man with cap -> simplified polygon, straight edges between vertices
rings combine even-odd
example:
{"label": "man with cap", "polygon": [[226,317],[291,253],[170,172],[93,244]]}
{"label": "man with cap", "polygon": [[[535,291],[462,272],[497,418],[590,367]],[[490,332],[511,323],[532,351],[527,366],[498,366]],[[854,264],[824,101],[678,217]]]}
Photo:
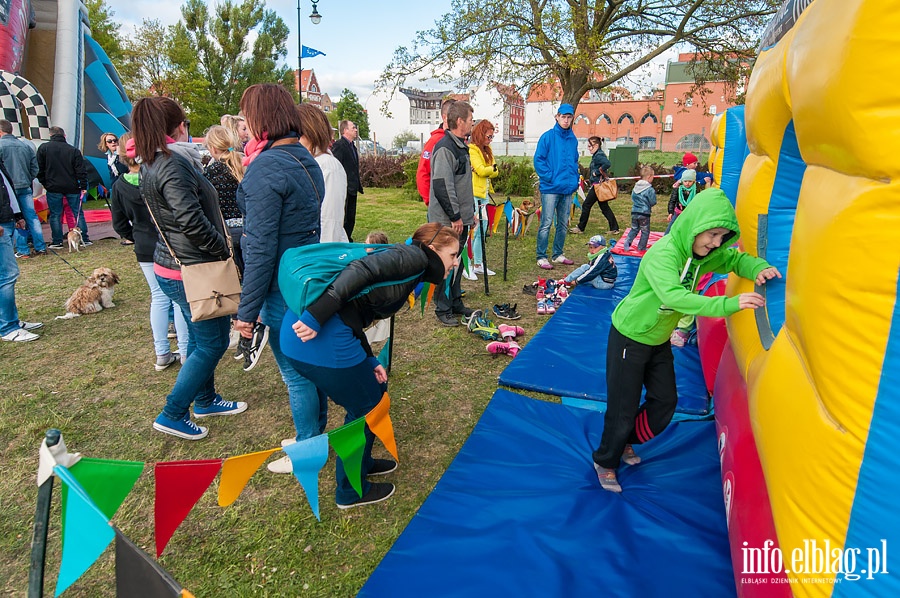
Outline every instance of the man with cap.
{"label": "man with cap", "polygon": [[[541,216],[540,225],[537,235],[537,265],[543,269],[553,269],[555,263],[570,265],[574,263],[563,254],[569,220],[572,198],[579,185],[580,175],[578,165],[578,142],[572,130],[574,118],[574,107],[565,103],[560,105],[555,117],[556,123],[553,128],[546,132],[540,137],[534,157],[534,168],[538,176],[541,196]],[[548,259],[549,232],[553,221],[556,215],[556,228],[551,257],[552,261]]]}
{"label": "man with cap", "polygon": [[611,251],[607,250],[607,240],[601,235],[595,235],[588,241],[588,263],[579,267],[566,277],[565,281],[568,285],[581,284],[589,284],[598,289],[612,289],[617,277],[617,269]]}

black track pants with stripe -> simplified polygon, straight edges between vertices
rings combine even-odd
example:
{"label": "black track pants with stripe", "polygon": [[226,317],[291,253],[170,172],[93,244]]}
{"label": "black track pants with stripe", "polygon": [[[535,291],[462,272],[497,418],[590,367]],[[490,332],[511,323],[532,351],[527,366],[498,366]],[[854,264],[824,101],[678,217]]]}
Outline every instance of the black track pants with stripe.
{"label": "black track pants with stripe", "polygon": [[[607,385],[607,409],[600,447],[592,453],[594,462],[605,468],[618,468],[626,444],[638,444],[648,441],[663,431],[672,419],[677,401],[677,394],[672,349],[669,341],[657,346],[643,344],[626,337],[611,325],[609,335],[606,365]],[[645,386],[647,391],[644,404],[640,405],[642,390]]]}

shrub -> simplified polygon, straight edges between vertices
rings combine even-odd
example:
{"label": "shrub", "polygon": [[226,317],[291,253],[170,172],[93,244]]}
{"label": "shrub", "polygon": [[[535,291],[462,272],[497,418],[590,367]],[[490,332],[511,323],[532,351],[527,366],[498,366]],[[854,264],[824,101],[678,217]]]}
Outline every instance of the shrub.
{"label": "shrub", "polygon": [[516,160],[512,161],[503,160],[498,162],[499,176],[492,181],[496,194],[504,196],[532,196],[535,191],[537,178],[533,167],[529,162]]}
{"label": "shrub", "polygon": [[412,200],[422,201],[422,197],[419,195],[416,183],[416,178],[418,167],[419,157],[416,155],[407,159],[403,164],[403,171],[406,179],[402,186],[404,198]]}
{"label": "shrub", "polygon": [[359,158],[360,180],[363,187],[398,188],[403,186],[406,181],[406,175],[404,171],[404,164],[406,158],[401,156],[364,155]]}

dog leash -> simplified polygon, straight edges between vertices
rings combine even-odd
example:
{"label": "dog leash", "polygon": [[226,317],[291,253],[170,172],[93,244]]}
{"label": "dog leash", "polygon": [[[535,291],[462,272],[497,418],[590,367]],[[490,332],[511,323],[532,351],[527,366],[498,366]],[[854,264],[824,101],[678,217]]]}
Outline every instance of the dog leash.
{"label": "dog leash", "polygon": [[83,274],[63,257],[48,245],[47,250],[60,259],[65,263],[79,275],[86,280],[89,278]]}

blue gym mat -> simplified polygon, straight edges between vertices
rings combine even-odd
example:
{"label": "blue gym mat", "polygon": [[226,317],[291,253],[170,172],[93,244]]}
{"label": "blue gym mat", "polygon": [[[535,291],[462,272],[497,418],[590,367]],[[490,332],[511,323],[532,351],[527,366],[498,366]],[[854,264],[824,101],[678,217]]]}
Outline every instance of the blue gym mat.
{"label": "blue gym mat", "polygon": [[[631,289],[641,258],[616,255],[618,274],[616,286],[610,290],[598,290],[589,285],[577,286],[568,299],[500,375],[499,382],[503,386],[561,396],[602,401],[607,399],[605,370],[606,350],[612,311]],[[696,415],[707,415],[710,411],[710,402],[703,378],[699,352],[695,345],[679,348],[673,346],[678,394],[677,412]]]}
{"label": "blue gym mat", "polygon": [[532,399],[501,389],[496,392],[472,434],[424,504],[360,591],[363,597],[480,596],[554,597],[585,596],[736,596],[722,496],[714,421],[674,423],[649,444],[636,447],[644,462],[637,466],[622,466],[619,476],[624,492],[618,495],[601,490],[592,466],[591,451],[599,442],[603,426],[602,413]]}

